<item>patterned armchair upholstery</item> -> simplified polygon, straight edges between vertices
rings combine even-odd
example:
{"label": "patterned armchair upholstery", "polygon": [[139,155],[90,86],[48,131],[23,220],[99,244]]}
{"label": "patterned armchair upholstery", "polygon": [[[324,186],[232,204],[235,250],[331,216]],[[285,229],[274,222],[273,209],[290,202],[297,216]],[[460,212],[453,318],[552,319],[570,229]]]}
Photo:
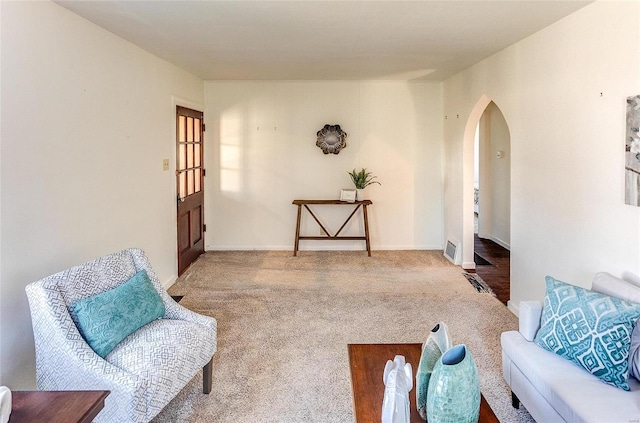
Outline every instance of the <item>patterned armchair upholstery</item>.
{"label": "patterned armchair upholstery", "polygon": [[[142,250],[128,249],[92,261],[45,278],[26,287],[31,313],[35,340],[37,384],[39,390],[110,390],[111,394],[106,398],[105,406],[94,422],[148,422],[203,368],[203,391],[208,394],[211,389],[212,357],[216,350],[217,323],[215,319],[195,313],[177,304],[163,289]],[[142,269],[146,270],[152,283],[160,295],[165,306],[165,317],[147,324],[123,340],[103,359],[94,352],[81,335],[69,310],[73,302],[111,289],[122,284]]]}

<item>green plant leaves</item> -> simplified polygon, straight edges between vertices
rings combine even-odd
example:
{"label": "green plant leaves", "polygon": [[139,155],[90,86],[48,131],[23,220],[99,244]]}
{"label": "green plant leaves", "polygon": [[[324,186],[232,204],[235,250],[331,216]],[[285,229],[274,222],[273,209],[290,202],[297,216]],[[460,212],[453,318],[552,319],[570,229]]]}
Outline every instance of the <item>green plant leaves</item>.
{"label": "green plant leaves", "polygon": [[382,185],[381,183],[374,180],[378,177],[372,175],[372,173],[366,171],[366,168],[362,168],[358,173],[354,168],[351,172],[348,172],[357,190],[358,189],[363,189],[369,185],[374,184]]}

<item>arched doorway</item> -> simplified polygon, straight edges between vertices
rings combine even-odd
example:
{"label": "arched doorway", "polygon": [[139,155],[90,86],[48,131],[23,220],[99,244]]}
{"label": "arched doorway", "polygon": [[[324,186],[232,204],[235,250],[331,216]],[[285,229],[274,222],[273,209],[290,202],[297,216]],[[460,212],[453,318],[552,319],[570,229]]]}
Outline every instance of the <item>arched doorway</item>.
{"label": "arched doorway", "polygon": [[463,202],[463,267],[474,270],[492,288],[500,300],[506,304],[510,297],[510,190],[511,182],[510,171],[511,143],[507,122],[498,106],[485,95],[478,102],[471,113],[465,129],[464,149]]}

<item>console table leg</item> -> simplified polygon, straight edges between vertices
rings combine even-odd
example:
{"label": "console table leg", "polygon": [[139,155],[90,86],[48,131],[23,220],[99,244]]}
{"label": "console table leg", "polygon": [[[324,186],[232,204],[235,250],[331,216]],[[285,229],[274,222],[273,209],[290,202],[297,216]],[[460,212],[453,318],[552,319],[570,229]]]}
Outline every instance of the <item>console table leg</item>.
{"label": "console table leg", "polygon": [[371,257],[371,252],[369,234],[368,220],[367,205],[363,205],[363,210],[364,224],[366,243],[366,247],[368,254],[369,257]]}
{"label": "console table leg", "polygon": [[296,228],[293,257],[297,256],[297,252],[299,247],[299,236],[300,232],[301,214],[301,205],[298,205],[297,219]]}

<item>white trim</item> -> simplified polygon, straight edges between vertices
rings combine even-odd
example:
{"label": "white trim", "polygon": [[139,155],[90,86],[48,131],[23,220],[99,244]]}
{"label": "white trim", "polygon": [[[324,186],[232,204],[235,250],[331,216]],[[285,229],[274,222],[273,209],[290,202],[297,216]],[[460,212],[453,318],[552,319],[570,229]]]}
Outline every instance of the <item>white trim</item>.
{"label": "white trim", "polygon": [[162,287],[166,290],[168,290],[177,280],[177,275],[175,275],[173,276],[164,282],[161,283]]}
{"label": "white trim", "polygon": [[194,101],[175,96],[171,96],[172,103],[174,112],[176,106],[179,106],[195,110],[204,113],[205,105]]}
{"label": "white trim", "polygon": [[507,304],[507,308],[517,317],[519,316],[519,305],[515,303],[511,300],[508,300]]}
{"label": "white trim", "polygon": [[285,251],[289,250],[289,251],[293,252],[293,245],[287,246],[276,245],[258,246],[218,245],[212,246],[208,244],[205,248],[206,251]]}
{"label": "white trim", "polygon": [[476,263],[474,262],[463,262],[461,266],[463,269],[468,270],[476,269]]}
{"label": "white trim", "polygon": [[443,245],[376,245],[375,250],[384,250],[388,251],[403,250],[428,250],[432,251],[434,250],[443,251]]}
{"label": "white trim", "polygon": [[510,251],[510,245],[507,243],[496,237],[492,236],[491,235],[490,239],[498,244],[504,248]]}
{"label": "white trim", "polygon": [[[293,245],[262,245],[258,246],[222,245],[206,245],[206,251],[293,251]],[[324,245],[324,241],[332,241],[330,240],[319,240],[315,245],[309,245],[299,249],[299,251],[329,251],[333,250],[344,251],[366,251],[364,241],[360,241],[364,245],[358,246],[346,242],[342,245],[333,243]],[[415,246],[415,245],[408,246],[402,245],[394,245],[392,246],[379,246],[371,251],[379,251],[419,250],[442,251],[442,246],[428,245]]]}

